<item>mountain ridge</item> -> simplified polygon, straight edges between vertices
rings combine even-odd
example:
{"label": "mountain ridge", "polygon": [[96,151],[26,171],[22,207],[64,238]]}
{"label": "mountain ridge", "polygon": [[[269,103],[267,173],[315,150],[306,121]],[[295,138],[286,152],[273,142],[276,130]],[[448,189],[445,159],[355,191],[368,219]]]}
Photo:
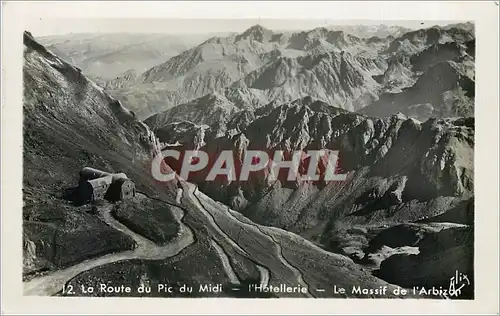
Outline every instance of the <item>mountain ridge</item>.
{"label": "mountain ridge", "polygon": [[[125,77],[109,84],[111,94],[131,106],[142,120],[150,116],[177,105],[192,101],[212,92],[224,93],[228,99],[240,108],[251,103],[252,107],[264,105],[275,99],[279,102],[284,102],[308,95],[321,98],[325,102],[347,107],[350,110],[357,110],[377,100],[382,91],[398,91],[416,82],[420,69],[435,52],[439,52],[441,60],[450,60],[462,51],[461,45],[474,39],[473,33],[465,29],[456,27],[445,28],[435,27],[408,32],[396,38],[359,38],[342,31],[336,31],[321,27],[306,31],[286,33],[277,33],[257,25],[239,34],[234,34],[227,37],[213,37],[134,78]],[[392,59],[411,58],[416,66],[398,70],[408,78],[395,85],[390,79],[385,79],[382,87],[372,76],[382,76],[387,70]],[[330,60],[323,65],[324,69],[314,71],[322,73],[312,75],[307,73],[311,66],[304,65],[313,61],[320,56],[330,56]],[[277,78],[269,81],[254,82],[256,74],[266,75],[279,70],[289,81],[283,87],[283,81]],[[341,55],[343,69],[330,67],[335,61],[337,55]],[[336,78],[333,84],[329,84],[330,77],[339,77],[352,81],[346,86]],[[332,87],[343,87],[342,91],[333,92]],[[293,82],[289,75],[298,76]],[[356,84],[360,77],[365,77],[360,83]]]}

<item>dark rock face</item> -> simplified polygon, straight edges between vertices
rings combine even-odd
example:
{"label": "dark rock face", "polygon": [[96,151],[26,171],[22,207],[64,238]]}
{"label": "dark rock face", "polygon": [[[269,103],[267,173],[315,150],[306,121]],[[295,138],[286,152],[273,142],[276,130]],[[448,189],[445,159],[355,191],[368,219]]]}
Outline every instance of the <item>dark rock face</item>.
{"label": "dark rock face", "polygon": [[[429,289],[433,287],[449,290],[453,281],[449,278],[458,278],[455,289],[459,289],[463,285],[460,290],[460,294],[456,296],[462,299],[474,299],[474,281],[473,258],[474,247],[473,228],[467,227],[463,227],[449,228],[443,227],[439,232],[431,233],[418,242],[420,253],[417,255],[393,255],[381,263],[380,270],[375,274],[391,283],[397,284],[404,287],[424,287]],[[460,280],[462,275],[466,275],[467,279]]]}
{"label": "dark rock face", "polygon": [[399,111],[406,115],[422,121],[435,117],[474,116],[474,93],[475,77],[474,73],[475,45],[474,33],[467,28],[457,27],[444,28],[435,27],[407,33],[393,41],[386,53],[390,55],[389,64],[385,74],[373,77],[384,86],[377,99],[360,110],[361,113],[381,117],[391,115],[395,111]]}
{"label": "dark rock face", "polygon": [[440,62],[450,60],[455,60],[462,56],[463,48],[460,43],[454,42],[449,42],[442,44],[435,44],[430,46],[418,54],[411,57],[411,62],[413,65],[415,71],[425,71],[434,65]]}

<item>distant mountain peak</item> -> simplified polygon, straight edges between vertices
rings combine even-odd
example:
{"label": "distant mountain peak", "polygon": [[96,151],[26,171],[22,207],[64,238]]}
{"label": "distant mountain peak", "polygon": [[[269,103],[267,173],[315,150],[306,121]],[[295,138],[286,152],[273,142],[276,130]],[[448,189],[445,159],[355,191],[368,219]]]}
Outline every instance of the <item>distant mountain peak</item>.
{"label": "distant mountain peak", "polygon": [[246,30],[245,33],[250,32],[271,32],[270,30],[266,28],[259,24],[255,24]]}
{"label": "distant mountain peak", "polygon": [[252,26],[242,33],[240,35],[236,36],[236,41],[238,41],[244,39],[248,39],[258,41],[260,42],[269,41],[274,33],[270,30],[266,28],[259,24],[257,24]]}

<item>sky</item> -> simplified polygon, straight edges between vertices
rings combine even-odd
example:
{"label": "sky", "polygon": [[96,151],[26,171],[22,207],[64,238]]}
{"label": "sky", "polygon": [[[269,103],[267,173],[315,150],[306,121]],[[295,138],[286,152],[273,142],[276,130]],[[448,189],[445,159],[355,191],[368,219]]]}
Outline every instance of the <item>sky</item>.
{"label": "sky", "polygon": [[392,25],[397,25],[412,29],[424,28],[436,25],[446,25],[451,23],[466,22],[453,20],[444,21],[440,20],[404,20],[400,21],[388,20],[347,20],[293,19],[199,19],[167,19],[149,18],[129,19],[117,18],[111,19],[95,18],[91,19],[77,18],[68,19],[54,18],[45,18],[32,22],[31,32],[36,36],[58,35],[72,33],[155,33],[192,34],[241,32],[253,25],[258,24],[272,30],[307,30],[322,26],[343,25],[377,25],[381,24]]}
{"label": "sky", "polygon": [[437,1],[349,1],[242,1],[27,1],[9,2],[3,7],[11,7],[11,16],[15,16],[15,21],[36,36],[40,36],[73,33],[150,33],[195,34],[241,32],[256,24],[260,24],[269,29],[276,31],[291,30],[307,30],[322,26],[359,24],[370,25],[384,24],[389,25],[398,25],[412,29],[468,21],[475,21],[480,24],[484,11],[498,9],[494,3]]}

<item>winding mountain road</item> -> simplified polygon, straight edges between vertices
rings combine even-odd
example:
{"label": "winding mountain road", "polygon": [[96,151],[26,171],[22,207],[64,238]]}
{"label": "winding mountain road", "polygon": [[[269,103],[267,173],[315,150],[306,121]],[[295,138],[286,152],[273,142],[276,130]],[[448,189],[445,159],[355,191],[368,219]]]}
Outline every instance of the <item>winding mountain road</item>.
{"label": "winding mountain road", "polygon": [[[204,216],[208,220],[211,225],[220,235],[223,238],[237,251],[242,255],[248,258],[252,258],[250,254],[239,245],[230,237],[222,230],[216,222],[213,216],[207,211],[205,207],[198,198],[196,194],[197,186],[193,184],[184,181],[182,182],[183,188],[183,192],[182,199],[186,199],[192,202],[192,203]],[[270,273],[268,268],[257,264],[256,266],[259,271],[260,275],[260,283],[268,286],[270,278]],[[220,250],[227,256],[221,246]]]}
{"label": "winding mountain road", "polygon": [[[136,245],[135,249],[118,253],[114,253],[83,261],[70,267],[37,277],[23,283],[24,295],[39,296],[53,296],[62,290],[64,285],[79,274],[97,267],[120,261],[135,259],[148,260],[160,260],[175,256],[187,247],[194,243],[194,235],[190,228],[183,223],[184,211],[178,207],[170,204],[175,218],[180,224],[180,229],[177,237],[171,242],[161,247],[143,236],[134,232],[114,218],[111,214],[113,204],[108,204],[99,208],[98,215],[106,224],[134,239]],[[197,190],[197,186],[187,182],[183,182],[182,189],[178,189],[176,202],[183,205],[182,200],[187,200],[205,217],[208,222],[225,241],[238,252],[252,261],[257,262],[252,254],[245,250],[220,228],[213,214],[214,210],[208,211],[207,206],[203,201],[208,198]],[[270,234],[266,233],[257,225],[242,221],[222,207],[216,209],[240,225],[269,240],[277,259],[285,269],[289,271],[298,284],[304,287],[309,288],[300,271],[287,261],[282,252],[281,246]],[[220,257],[226,274],[232,283],[239,284],[240,280],[231,265],[228,255],[221,245],[212,238],[211,245]],[[271,272],[264,262],[255,265],[260,274],[260,284],[270,285]],[[308,292],[306,297],[314,297]]]}
{"label": "winding mountain road", "polygon": [[66,283],[79,274],[88,270],[104,265],[120,261],[134,259],[157,260],[175,256],[185,248],[194,243],[194,237],[192,231],[181,221],[184,216],[184,211],[177,207],[172,206],[172,210],[174,217],[180,222],[180,228],[178,236],[171,242],[164,246],[159,246],[142,236],[132,231],[124,225],[112,217],[111,212],[112,205],[107,205],[99,210],[99,215],[103,221],[112,227],[132,237],[138,246],[133,250],[106,255],[93,259],[86,260],[65,269],[59,270],[47,275],[40,276],[23,283],[24,295],[39,296],[51,296],[61,291],[61,290]]}
{"label": "winding mountain road", "polygon": [[[309,285],[305,282],[301,272],[286,260],[282,252],[281,245],[270,235],[263,232],[257,225],[245,223],[239,220],[230,213],[221,208],[224,212],[224,215],[232,219],[242,226],[247,228],[269,240],[273,246],[276,257],[282,264],[283,266],[287,268],[301,286],[309,289]],[[207,198],[204,194],[199,191],[196,185],[184,181],[185,188],[184,189],[185,194],[182,198],[189,198],[194,201],[198,207],[205,215],[210,222],[225,239],[234,247],[249,256],[248,252],[235,242],[225,233],[222,230],[216,222],[213,215],[207,210],[202,201]],[[269,272],[268,272],[265,280],[261,272],[261,283],[268,284]],[[313,297],[308,290],[307,297]],[[258,270],[268,269],[262,266]]]}

